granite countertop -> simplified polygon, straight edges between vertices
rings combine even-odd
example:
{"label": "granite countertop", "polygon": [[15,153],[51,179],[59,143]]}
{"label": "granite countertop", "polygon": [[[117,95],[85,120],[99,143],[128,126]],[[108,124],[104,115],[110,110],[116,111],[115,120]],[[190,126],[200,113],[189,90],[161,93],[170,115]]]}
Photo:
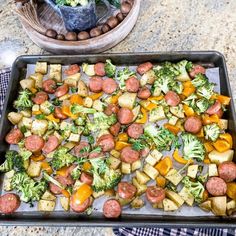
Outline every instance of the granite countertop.
{"label": "granite countertop", "polygon": [[[190,50],[217,50],[224,54],[226,58],[232,90],[236,90],[236,54],[236,16],[235,12],[236,6],[236,1],[225,0],[221,1],[209,0],[146,0],[142,2],[140,15],[137,24],[127,38],[108,52],[132,52]],[[13,0],[0,0],[0,69],[6,67],[10,66],[15,57],[22,54],[41,54],[45,52],[33,43],[24,32],[18,19],[11,11],[13,4]],[[1,236],[8,235],[69,235],[113,235],[111,228],[91,228],[35,227],[0,227]],[[236,92],[233,97],[236,98]]]}

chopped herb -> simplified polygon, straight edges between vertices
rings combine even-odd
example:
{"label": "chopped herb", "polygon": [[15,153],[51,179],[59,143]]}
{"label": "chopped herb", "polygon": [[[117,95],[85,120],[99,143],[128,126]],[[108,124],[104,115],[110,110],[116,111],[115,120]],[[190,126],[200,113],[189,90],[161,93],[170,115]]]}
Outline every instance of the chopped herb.
{"label": "chopped herb", "polygon": [[93,136],[88,136],[87,138],[89,143],[92,144],[94,144],[95,140]]}
{"label": "chopped herb", "polygon": [[54,106],[50,106],[49,109],[51,113],[53,113],[55,109]]}
{"label": "chopped herb", "polygon": [[77,92],[77,88],[73,87],[71,87],[71,91],[72,93],[76,93]]}
{"label": "chopped herb", "polygon": [[35,116],[35,118],[40,120],[45,119],[45,114],[39,114]]}
{"label": "chopped herb", "polygon": [[27,131],[27,130],[26,126],[23,125],[20,129],[20,130],[22,133],[26,133]]}
{"label": "chopped herb", "polygon": [[52,104],[56,106],[61,106],[62,102],[62,100],[61,102],[58,98],[54,98],[52,101]]}

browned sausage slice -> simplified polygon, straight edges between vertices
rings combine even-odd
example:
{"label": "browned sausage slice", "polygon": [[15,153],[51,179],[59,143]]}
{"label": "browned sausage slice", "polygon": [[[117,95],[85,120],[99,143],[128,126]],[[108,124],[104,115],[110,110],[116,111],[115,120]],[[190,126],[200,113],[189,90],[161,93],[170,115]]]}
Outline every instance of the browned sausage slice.
{"label": "browned sausage slice", "polygon": [[113,114],[117,114],[119,110],[118,106],[115,104],[107,104],[109,105],[105,108],[104,113],[109,116]]}
{"label": "browned sausage slice", "polygon": [[56,89],[55,96],[57,97],[61,97],[68,93],[69,89],[69,86],[66,84],[64,84],[60,86]]}
{"label": "browned sausage slice", "polygon": [[227,190],[227,186],[224,180],[218,177],[212,177],[207,181],[206,186],[206,188],[209,193],[214,196],[221,196],[225,195]]}
{"label": "browned sausage slice", "polygon": [[153,68],[153,64],[150,62],[146,62],[142,64],[140,64],[137,68],[137,72],[141,75],[142,75]]}
{"label": "browned sausage slice", "polygon": [[112,125],[109,129],[110,132],[113,136],[117,136],[119,133],[121,126],[119,122],[115,123],[117,124]]}
{"label": "browned sausage slice", "polygon": [[206,113],[210,115],[217,114],[218,111],[221,110],[221,104],[217,99],[214,104],[207,109]]}
{"label": "browned sausage slice", "polygon": [[42,150],[43,152],[47,154],[53,151],[59,146],[59,142],[58,138],[54,135],[53,135],[49,137]]}
{"label": "browned sausage slice", "polygon": [[144,130],[143,125],[135,123],[133,125],[132,123],[129,127],[128,126],[127,133],[129,136],[130,137],[136,139],[140,137],[143,133]]}
{"label": "browned sausage slice", "polygon": [[181,102],[180,98],[177,93],[176,93],[173,91],[168,91],[165,95],[165,99],[166,103],[170,106],[176,106]]}
{"label": "browned sausage slice", "polygon": [[0,212],[4,213],[5,214],[10,214],[16,211],[19,207],[21,202],[19,196],[13,193],[9,193],[2,195],[0,198]]}
{"label": "browned sausage slice", "polygon": [[235,180],[236,178],[236,164],[234,162],[228,161],[229,162],[224,162],[220,164],[219,163],[218,170],[220,179],[221,178],[226,182],[231,182]]}
{"label": "browned sausage slice", "polygon": [[16,144],[20,142],[23,137],[23,135],[21,131],[19,130],[21,129],[15,128],[13,129],[6,135],[5,139],[7,143],[12,144]]}
{"label": "browned sausage slice", "polygon": [[48,100],[48,94],[46,92],[42,91],[39,92],[38,91],[33,99],[32,99],[34,103],[39,105]]}
{"label": "browned sausage slice", "polygon": [[109,199],[111,200],[107,200],[104,204],[103,209],[103,213],[106,218],[118,218],[121,214],[121,209],[122,211],[120,203],[117,200],[113,199]]}
{"label": "browned sausage slice", "polygon": [[86,200],[81,204],[77,204],[76,202],[75,195],[72,195],[71,198],[70,205],[72,210],[78,213],[82,213],[83,212],[92,204],[92,200],[89,198]]}
{"label": "browned sausage slice", "polygon": [[103,83],[103,79],[100,77],[95,76],[91,78],[90,77],[89,83],[89,87],[90,91],[97,93],[97,92],[101,92],[102,90]]}
{"label": "browned sausage slice", "polygon": [[161,202],[165,197],[165,190],[159,187],[155,186],[148,186],[147,190],[146,191],[146,197],[149,202],[153,204]]}
{"label": "browned sausage slice", "polygon": [[200,131],[202,127],[202,123],[201,121],[198,117],[192,116],[188,117],[187,117],[185,122],[184,125],[184,129],[188,132],[195,134],[199,132],[200,132]]}
{"label": "browned sausage slice", "polygon": [[89,155],[90,147],[89,143],[85,141],[82,141],[78,144],[80,145],[76,145],[73,150],[75,156],[80,157],[87,157]]}
{"label": "browned sausage slice", "polygon": [[25,140],[25,145],[26,149],[27,149],[32,152],[34,153],[37,152],[41,151],[43,148],[45,143],[43,138],[37,135],[32,135],[28,136]]}
{"label": "browned sausage slice", "polygon": [[97,76],[101,76],[101,77],[105,76],[106,72],[105,74],[105,64],[101,62],[97,63],[96,63],[94,67],[95,73]]}
{"label": "browned sausage slice", "polygon": [[42,87],[44,91],[51,94],[55,93],[56,89],[56,82],[54,80],[50,79],[43,81]]}
{"label": "browned sausage slice", "polygon": [[[70,175],[66,176],[62,176],[58,175],[54,178],[65,187],[72,185],[74,182],[74,181],[71,177]],[[52,193],[56,195],[60,194],[62,193],[62,189],[56,185],[50,182],[49,184],[49,188]]]}
{"label": "browned sausage slice", "polygon": [[131,163],[130,164],[138,160],[139,160],[140,155],[138,151],[134,150],[129,146],[128,147],[124,147],[121,151],[120,158],[122,159],[120,160],[127,163]]}
{"label": "browned sausage slice", "polygon": [[66,115],[63,113],[61,108],[59,107],[55,107],[54,114],[56,118],[63,120],[68,118],[67,115]]}
{"label": "browned sausage slice", "polygon": [[205,74],[206,70],[203,66],[199,65],[193,65],[193,67],[189,73],[191,78],[194,78],[197,74],[202,73],[200,74]]}
{"label": "browned sausage slice", "polygon": [[103,152],[107,152],[112,150],[113,148],[114,150],[115,144],[114,139],[112,135],[110,134],[105,134],[100,137],[99,138],[97,142],[99,146],[101,146]]}
{"label": "browned sausage slice", "polygon": [[83,183],[85,183],[89,185],[92,185],[93,181],[93,177],[87,173],[86,172],[82,172],[80,177],[80,181]]}
{"label": "browned sausage slice", "polygon": [[72,75],[76,74],[76,73],[80,72],[80,68],[77,64],[73,64],[69,66],[69,68],[64,71],[65,74],[69,76]]}
{"label": "browned sausage slice", "polygon": [[107,94],[111,94],[115,92],[117,90],[118,86],[115,80],[110,78],[106,79],[103,81],[103,83],[102,88],[103,92]]}
{"label": "browned sausage slice", "polygon": [[139,80],[135,77],[133,76],[129,78],[126,82],[126,88],[128,92],[131,92],[136,93],[139,89],[140,84]]}
{"label": "browned sausage slice", "polygon": [[150,90],[146,87],[142,87],[139,91],[137,97],[138,95],[138,98],[142,99],[146,99],[150,97],[151,95],[151,94]]}
{"label": "browned sausage slice", "polygon": [[136,193],[137,190],[135,186],[130,183],[126,182],[120,182],[118,185],[117,192],[120,198],[126,199],[129,200],[127,199],[132,199]]}
{"label": "browned sausage slice", "polygon": [[118,113],[118,121],[122,124],[128,124],[132,122],[134,117],[134,115],[132,111],[130,109],[126,108],[121,108]]}

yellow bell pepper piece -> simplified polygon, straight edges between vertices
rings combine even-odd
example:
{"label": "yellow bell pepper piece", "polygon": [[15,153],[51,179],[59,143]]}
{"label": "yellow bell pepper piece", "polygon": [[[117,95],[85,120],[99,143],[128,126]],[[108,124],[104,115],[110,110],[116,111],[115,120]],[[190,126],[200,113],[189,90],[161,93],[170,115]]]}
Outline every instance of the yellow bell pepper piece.
{"label": "yellow bell pepper piece", "polygon": [[165,122],[164,127],[174,134],[177,135],[179,133],[180,129],[179,127],[169,124],[170,123],[166,123]]}
{"label": "yellow bell pepper piece", "polygon": [[56,174],[64,177],[67,177],[68,173],[68,168],[70,167],[65,166],[56,171]]}
{"label": "yellow bell pepper piece", "polygon": [[195,114],[193,109],[187,105],[185,104],[184,103],[183,108],[184,112],[187,117],[194,116],[194,114]]}
{"label": "yellow bell pepper piece", "polygon": [[38,115],[43,113],[40,111],[32,111],[32,115]]}
{"label": "yellow bell pepper piece", "polygon": [[219,123],[219,117],[215,114],[210,116],[205,114],[203,115],[202,116],[202,120],[204,125],[215,123]]}
{"label": "yellow bell pepper piece", "polygon": [[[93,99],[91,100],[96,100],[102,96],[103,94],[103,92],[99,92],[101,93],[94,93],[90,95],[89,94],[89,98]],[[82,105],[82,104],[81,103],[81,105]]]}
{"label": "yellow bell pepper piece", "polygon": [[63,105],[61,109],[63,114],[64,114],[71,118],[71,119],[75,119],[78,118],[78,114],[75,114],[71,113],[70,108],[70,106]]}
{"label": "yellow bell pepper piece", "polygon": [[209,142],[205,142],[204,145],[205,148],[207,153],[208,153],[214,150],[214,149],[213,145]]}
{"label": "yellow bell pepper piece", "polygon": [[230,149],[230,145],[226,140],[222,139],[220,139],[216,140],[214,143],[213,141],[213,145],[218,152],[222,152],[221,153],[226,151]]}
{"label": "yellow bell pepper piece", "polygon": [[126,142],[121,141],[117,141],[115,145],[115,150],[119,151],[123,149],[124,147],[131,146],[131,144]]}
{"label": "yellow bell pepper piece", "polygon": [[202,127],[201,129],[196,135],[197,137],[202,138],[204,137],[204,132]]}
{"label": "yellow bell pepper piece", "polygon": [[127,133],[120,133],[118,136],[118,140],[120,141],[127,142],[128,141],[128,137]]}
{"label": "yellow bell pepper piece", "polygon": [[111,102],[109,103],[116,104],[117,103],[119,98],[122,94],[122,92],[118,92],[117,94],[112,96],[111,98]]}
{"label": "yellow bell pepper piece", "polygon": [[37,92],[37,89],[33,88],[28,89],[34,94]]}
{"label": "yellow bell pepper piece", "polygon": [[157,162],[159,163],[155,165],[155,169],[158,170],[159,173],[163,176],[167,175],[167,174],[173,166],[173,164],[171,158],[167,156],[168,157],[166,157],[159,162]]}
{"label": "yellow bell pepper piece", "polygon": [[162,176],[160,175],[156,177],[156,182],[159,187],[164,188],[166,184],[166,179]]}
{"label": "yellow bell pepper piece", "polygon": [[186,97],[188,97],[195,92],[196,89],[191,82],[192,81],[187,81],[183,83],[183,87],[184,87],[182,94],[183,95]]}
{"label": "yellow bell pepper piece", "polygon": [[137,123],[144,124],[146,123],[148,119],[148,115],[146,110],[142,107],[141,109],[142,117],[137,119],[135,122]]}
{"label": "yellow bell pepper piece", "polygon": [[150,111],[158,106],[156,105],[158,104],[151,103],[145,107],[144,108],[148,110],[149,111]]}
{"label": "yellow bell pepper piece", "polygon": [[41,154],[42,155],[36,156],[34,155],[30,157],[30,159],[36,162],[45,160],[47,158],[45,156]]}
{"label": "yellow bell pepper piece", "polygon": [[73,196],[75,200],[76,204],[78,204],[78,205],[83,203],[91,196],[93,192],[91,186],[87,184],[83,183],[85,184],[81,185],[73,195]]}
{"label": "yellow bell pepper piece", "polygon": [[83,165],[83,170],[85,171],[89,171],[90,170],[92,166],[91,166],[90,162],[86,161]]}
{"label": "yellow bell pepper piece", "polygon": [[218,101],[223,105],[229,105],[230,103],[231,98],[227,96],[222,95],[218,95],[217,98]]}
{"label": "yellow bell pepper piece", "polygon": [[231,135],[228,133],[223,133],[225,134],[220,134],[219,138],[220,136],[220,139],[224,139],[225,140],[229,143],[231,149],[233,145],[233,140]]}
{"label": "yellow bell pepper piece", "polygon": [[53,172],[53,171],[51,167],[48,162],[45,161],[41,163],[41,166],[43,170],[45,170],[50,176]]}
{"label": "yellow bell pepper piece", "polygon": [[72,94],[70,98],[70,103],[73,104],[83,105],[83,98],[78,94]]}
{"label": "yellow bell pepper piece", "polygon": [[47,116],[46,115],[46,119],[50,121],[55,121],[53,122],[59,123],[60,121],[60,119],[55,118],[53,114],[51,114]]}
{"label": "yellow bell pepper piece", "polygon": [[180,156],[178,152],[178,148],[177,150],[176,148],[173,154],[173,156],[174,160],[181,164],[186,164],[191,163],[189,164],[193,163],[193,160],[187,160]]}
{"label": "yellow bell pepper piece", "polygon": [[147,100],[152,102],[153,101],[159,101],[163,99],[165,97],[162,95],[158,96],[152,96],[147,99]]}

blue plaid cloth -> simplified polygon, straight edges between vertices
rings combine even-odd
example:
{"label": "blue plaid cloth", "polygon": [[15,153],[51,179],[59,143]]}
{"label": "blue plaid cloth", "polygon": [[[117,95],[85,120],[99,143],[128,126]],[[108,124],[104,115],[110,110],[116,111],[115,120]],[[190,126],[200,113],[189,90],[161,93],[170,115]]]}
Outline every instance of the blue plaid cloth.
{"label": "blue plaid cloth", "polygon": [[[207,229],[195,228],[197,229],[189,228],[180,228],[176,229],[162,228],[114,228],[113,231],[115,235],[120,236],[194,236],[192,235],[201,236],[235,236],[236,234],[236,229],[213,229],[209,228]],[[0,70],[0,116],[2,111],[5,95],[7,90],[8,84],[10,77],[10,68],[6,68],[8,69]]]}

